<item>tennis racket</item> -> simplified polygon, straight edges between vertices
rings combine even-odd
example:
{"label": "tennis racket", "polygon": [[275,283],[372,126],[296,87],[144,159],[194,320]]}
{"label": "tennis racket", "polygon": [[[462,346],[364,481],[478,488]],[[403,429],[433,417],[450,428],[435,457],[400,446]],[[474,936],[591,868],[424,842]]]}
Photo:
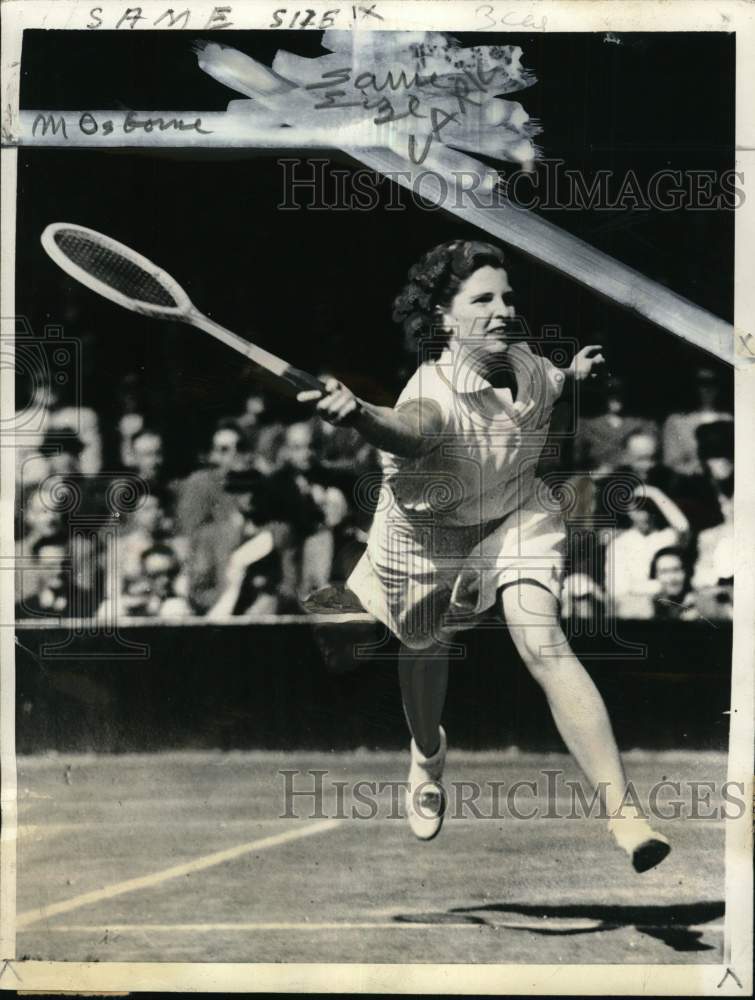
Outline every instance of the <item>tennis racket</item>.
{"label": "tennis racket", "polygon": [[55,263],[65,272],[87,287],[124,308],[154,318],[184,322],[206,332],[254,363],[264,381],[290,397],[304,390],[324,390],[323,382],[310,374],[294,367],[278,357],[221,326],[200,312],[192,303],[187,294],[171,276],[134,250],[94,230],[74,224],[58,222],[46,226],[41,237],[42,246]]}

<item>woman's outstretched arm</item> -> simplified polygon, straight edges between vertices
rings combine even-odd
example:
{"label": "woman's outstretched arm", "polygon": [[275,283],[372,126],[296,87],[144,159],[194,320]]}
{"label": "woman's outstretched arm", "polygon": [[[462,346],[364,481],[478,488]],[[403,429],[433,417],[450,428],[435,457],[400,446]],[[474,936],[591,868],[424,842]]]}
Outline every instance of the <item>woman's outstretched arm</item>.
{"label": "woman's outstretched arm", "polygon": [[312,402],[317,400],[317,414],[332,424],[352,426],[372,445],[386,452],[402,457],[419,456],[438,444],[437,436],[443,429],[442,413],[437,403],[431,400],[416,400],[408,401],[395,408],[379,406],[361,400],[334,377],[324,379],[324,392],[309,390],[299,393],[297,399],[301,402]]}

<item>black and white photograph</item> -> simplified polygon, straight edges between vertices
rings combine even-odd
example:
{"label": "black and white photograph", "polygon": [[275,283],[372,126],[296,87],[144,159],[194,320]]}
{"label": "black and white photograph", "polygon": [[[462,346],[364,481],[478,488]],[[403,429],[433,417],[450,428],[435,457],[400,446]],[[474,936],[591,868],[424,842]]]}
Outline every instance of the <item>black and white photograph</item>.
{"label": "black and white photograph", "polygon": [[755,306],[751,284],[753,9],[746,4],[429,3],[286,6],[251,1],[195,7],[5,0],[3,14],[2,431],[2,920],[3,989],[546,993],[595,994],[752,995],[752,805],[755,476],[749,438],[755,412]]}

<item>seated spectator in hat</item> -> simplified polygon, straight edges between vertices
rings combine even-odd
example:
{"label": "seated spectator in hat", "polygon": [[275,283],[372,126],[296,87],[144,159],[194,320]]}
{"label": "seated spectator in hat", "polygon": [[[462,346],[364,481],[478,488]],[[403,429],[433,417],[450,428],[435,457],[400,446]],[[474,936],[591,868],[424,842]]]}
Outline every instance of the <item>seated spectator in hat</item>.
{"label": "seated spectator in hat", "polygon": [[180,533],[190,538],[203,524],[224,520],[236,510],[234,498],[225,491],[225,476],[230,471],[242,471],[251,467],[253,458],[248,439],[235,421],[224,418],[217,425],[213,433],[208,459],[209,466],[194,472],[177,485],[178,500],[177,505],[177,519]]}
{"label": "seated spectator in hat", "polygon": [[663,548],[686,546],[689,536],[689,523],[680,508],[658,488],[647,484],[635,490],[634,503],[628,514],[631,526],[614,532],[606,544],[605,555],[605,586],[614,616],[621,618],[647,619],[653,617],[654,611],[652,600],[658,586],[651,578],[651,565],[656,554]]}
{"label": "seated spectator in hat", "polygon": [[653,598],[654,615],[655,619],[692,621],[700,618],[696,607],[695,596],[691,589],[689,569],[685,551],[678,547],[667,547],[656,552],[651,563],[650,578],[656,582],[657,588]]}
{"label": "seated spectator in hat", "polygon": [[653,421],[627,412],[625,402],[625,382],[620,376],[612,375],[606,381],[604,404],[604,412],[598,416],[579,419],[574,446],[574,466],[578,471],[591,470],[606,473],[615,469],[625,461],[626,441],[632,435],[645,435],[654,439],[657,437],[657,427]]}
{"label": "seated spectator in hat", "polygon": [[92,619],[96,610],[92,605],[91,593],[79,590],[72,578],[68,538],[63,534],[40,537],[32,546],[31,555],[36,564],[35,591],[24,596],[16,603],[15,616],[17,620],[42,617]]}
{"label": "seated spectator in hat", "polygon": [[703,471],[699,459],[696,434],[698,428],[705,424],[724,421],[729,422],[734,419],[722,404],[722,380],[720,374],[710,366],[696,368],[694,384],[694,401],[691,409],[687,412],[670,414],[663,426],[663,458],[666,465],[678,473],[685,475],[699,474]]}
{"label": "seated spectator in hat", "polygon": [[687,481],[687,496],[683,501],[694,530],[700,532],[731,520],[733,503],[734,471],[734,424],[730,421],[718,421],[700,425],[695,432],[699,459],[703,472],[700,476],[690,477]]}
{"label": "seated spectator in hat", "polygon": [[588,573],[577,572],[568,575],[564,581],[562,593],[562,617],[567,620],[592,624],[598,621],[602,615],[605,605],[605,595],[602,589]]}
{"label": "seated spectator in hat", "polygon": [[115,622],[121,617],[152,617],[166,619],[184,618],[193,614],[188,601],[179,591],[177,583],[181,567],[178,557],[170,545],[156,543],[142,552],[139,559],[139,573],[127,579],[124,591],[113,598],[104,600],[98,611],[98,619],[103,622]]}
{"label": "seated spectator in hat", "polygon": [[300,594],[304,600],[315,591],[329,584],[344,584],[365,549],[367,537],[365,532],[356,525],[343,492],[335,486],[323,486],[314,483],[311,494],[323,513],[323,525],[307,537],[302,544]]}
{"label": "seated spectator in hat", "polygon": [[298,581],[290,527],[280,519],[277,499],[265,477],[257,470],[228,470],[225,480],[225,490],[234,497],[235,511],[226,520],[203,525],[195,534],[190,550],[187,568],[191,603],[198,613],[212,612],[212,617],[219,618],[227,615],[271,613],[295,606]]}

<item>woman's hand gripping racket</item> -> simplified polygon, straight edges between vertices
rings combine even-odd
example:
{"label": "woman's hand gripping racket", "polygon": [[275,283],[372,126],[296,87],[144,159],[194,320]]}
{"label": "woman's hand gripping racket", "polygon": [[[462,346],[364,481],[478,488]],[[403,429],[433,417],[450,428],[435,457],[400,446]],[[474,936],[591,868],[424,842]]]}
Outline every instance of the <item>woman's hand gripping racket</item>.
{"label": "woman's hand gripping racket", "polygon": [[184,322],[206,332],[241,354],[259,367],[266,383],[287,395],[295,396],[304,390],[324,392],[323,383],[312,375],[296,368],[269,352],[247,341],[211,320],[196,309],[185,292],[172,277],[134,250],[98,232],[78,225],[58,222],[47,226],[41,236],[42,246],[56,264],[68,274],[95,292],[128,309],[155,318]]}

